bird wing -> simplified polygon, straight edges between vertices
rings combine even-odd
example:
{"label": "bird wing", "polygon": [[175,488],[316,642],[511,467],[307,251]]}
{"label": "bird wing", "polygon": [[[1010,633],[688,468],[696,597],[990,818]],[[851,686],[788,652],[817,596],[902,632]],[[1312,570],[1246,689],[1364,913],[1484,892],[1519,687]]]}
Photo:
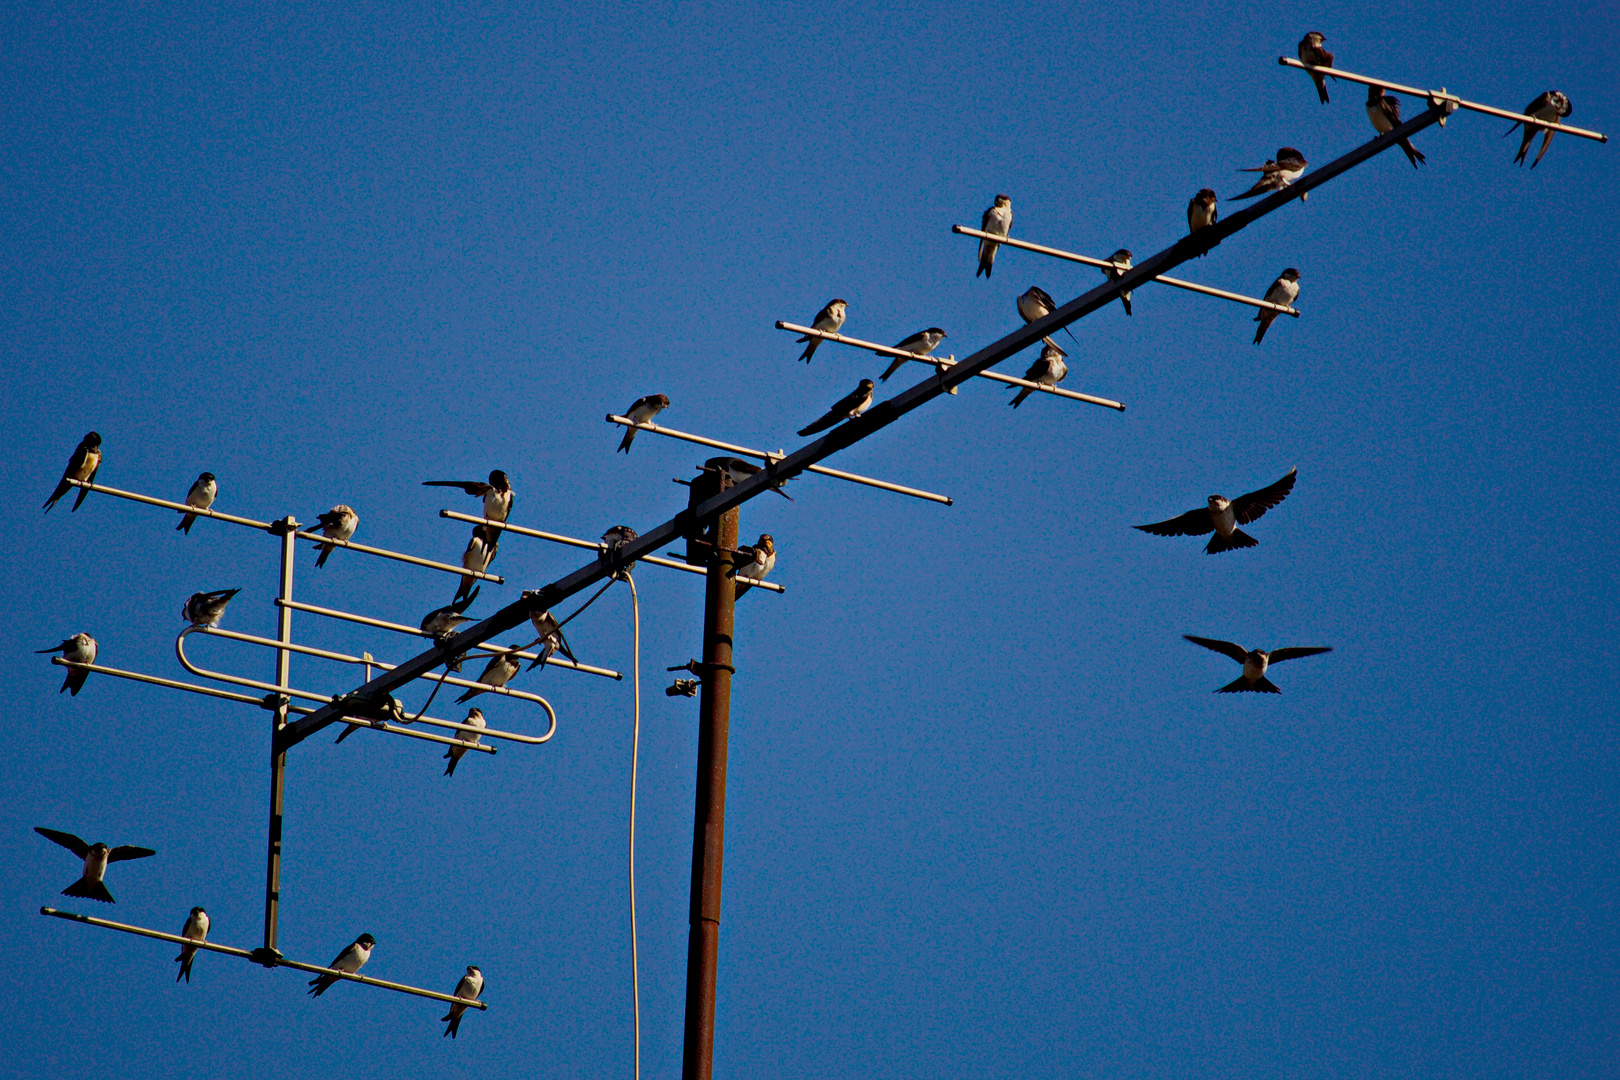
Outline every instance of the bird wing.
{"label": "bird wing", "polygon": [[1214,530],[1214,523],[1207,507],[1196,509],[1174,518],[1162,522],[1133,526],[1138,530],[1161,536],[1192,536],[1205,534]]}
{"label": "bird wing", "polygon": [[1268,663],[1273,665],[1287,660],[1309,656],[1332,651],[1331,647],[1290,647],[1271,651],[1268,655]]}
{"label": "bird wing", "polygon": [[1238,524],[1248,524],[1260,518],[1269,510],[1282,502],[1291,491],[1297,479],[1297,466],[1277,481],[1260,490],[1243,495],[1234,500],[1233,507],[1235,519]]}
{"label": "bird wing", "polygon": [[84,858],[89,854],[90,845],[74,835],[59,831],[40,827],[35,827],[36,832],[55,843],[71,851],[80,858]]}
{"label": "bird wing", "polygon": [[481,496],[493,490],[490,484],[480,481],[425,481],[422,486],[436,486],[460,488],[468,495],[475,496]]}
{"label": "bird wing", "polygon": [[1248,653],[1241,646],[1229,642],[1184,634],[1186,640],[1226,656],[1241,664],[1247,661]]}
{"label": "bird wing", "polygon": [[151,857],[156,854],[155,850],[136,846],[121,845],[110,850],[108,856],[108,863]]}

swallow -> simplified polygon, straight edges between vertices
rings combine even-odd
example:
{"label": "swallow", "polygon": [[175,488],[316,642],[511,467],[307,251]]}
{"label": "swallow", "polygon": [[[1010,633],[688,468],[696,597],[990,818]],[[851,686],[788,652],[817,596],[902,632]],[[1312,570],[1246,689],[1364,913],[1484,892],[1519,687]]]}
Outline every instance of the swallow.
{"label": "swallow", "polygon": [[1272,650],[1245,650],[1235,643],[1183,634],[1186,640],[1227,656],[1243,665],[1242,676],[1230,683],[1216,690],[1221,693],[1242,692],[1254,692],[1280,694],[1280,690],[1264,676],[1270,664],[1332,651],[1330,647],[1295,647]]}
{"label": "swallow", "polygon": [[[199,942],[206,941],[210,921],[205,909],[193,906],[179,936]],[[189,985],[194,958],[198,950],[195,945],[185,945],[176,960],[180,965],[175,981],[180,982],[182,975]]]}
{"label": "swallow", "polygon": [[482,497],[484,504],[484,517],[491,521],[505,523],[513,506],[515,495],[503,470],[491,470],[488,482],[468,481],[425,481],[422,486],[454,487],[462,490],[469,495]]}
{"label": "swallow", "polygon": [[[1571,115],[1572,105],[1568,97],[1560,91],[1553,90],[1542,93],[1524,109],[1524,113],[1535,119],[1551,122],[1559,122]],[[1515,164],[1522,164],[1533,141],[1537,126],[1516,120],[1505,133],[1504,137],[1523,124],[1523,139],[1515,160]],[[1540,128],[1545,133],[1542,146],[1531,165],[1533,169],[1545,154],[1555,132],[1547,128]]]}
{"label": "swallow", "polygon": [[[1302,38],[1297,47],[1297,54],[1300,61],[1305,64],[1317,67],[1333,67],[1334,55],[1324,47],[1325,37],[1321,32],[1311,31]],[[1318,90],[1320,102],[1324,104],[1329,102],[1325,76],[1313,71],[1309,73]]]}
{"label": "swallow", "polygon": [[854,419],[866,411],[872,404],[875,385],[870,379],[863,379],[854,390],[832,406],[824,415],[797,432],[802,437],[820,432],[848,419]]}
{"label": "swallow", "polygon": [[[762,466],[731,455],[707,459],[704,465],[704,470],[723,471],[729,476],[733,484],[741,483],[764,470]],[[771,490],[790,501],[796,501],[792,496],[787,494],[782,486],[782,482],[771,485]]]}
{"label": "swallow", "polygon": [[[1126,269],[1131,268],[1133,256],[1129,250],[1121,248],[1110,257],[1110,261],[1120,265]],[[1131,292],[1127,290],[1120,293],[1120,300],[1128,316],[1132,315],[1131,300]],[[1102,268],[1102,273],[1107,280],[1114,280],[1124,275],[1123,271],[1111,268]]]}
{"label": "swallow", "polygon": [[[70,481],[93,482],[102,460],[101,437],[96,431],[90,431],[83,439],[69,459],[61,481],[43,505],[44,511],[48,513],[59,500],[75,486]],[[81,488],[71,510],[76,512],[89,493],[89,488]]]}
{"label": "swallow", "polygon": [[[454,996],[474,1001],[479,998],[484,985],[484,978],[480,969],[476,966],[469,965],[454,992]],[[468,1007],[460,1004],[452,1004],[447,1015],[440,1020],[448,1023],[444,1036],[456,1038],[461,1020]]]}
{"label": "swallow", "polygon": [[[618,525],[608,530],[600,537],[604,546],[599,552],[599,559],[603,561],[611,561],[624,546],[638,539],[638,532],[626,525]],[[619,568],[613,576],[615,580],[623,580],[635,566],[633,561]]]}
{"label": "swallow", "polygon": [[90,846],[75,835],[35,826],[36,832],[84,860],[82,876],[62,891],[62,895],[91,899],[108,903],[116,902],[104,883],[104,876],[109,863],[150,857],[156,854],[155,850],[133,846],[122,846],[111,848],[100,842]]}
{"label": "swallow", "polygon": [[[837,333],[845,321],[847,310],[847,303],[844,299],[834,298],[816,316],[811,325],[812,329],[825,333]],[[799,359],[808,363],[824,339],[811,335],[803,335],[795,342],[808,342],[806,348]]]}
{"label": "swallow", "polygon": [[[1031,364],[1024,376],[1025,380],[1049,387],[1054,386],[1065,378],[1068,370],[1064,359],[1065,353],[1055,344],[1048,342],[1035,362]],[[1035,391],[1027,387],[1022,387],[1010,403],[1012,407],[1016,408]]]}
{"label": "swallow", "polygon": [[512,645],[509,651],[498,653],[492,656],[477,681],[486,685],[482,688],[475,687],[470,688],[457,699],[457,703],[463,703],[493,688],[503,687],[519,672],[520,662],[514,654],[521,649],[522,645]]}
{"label": "swallow", "polygon": [[[1057,306],[1049,294],[1037,286],[1032,286],[1017,299],[1017,309],[1026,324],[1035,322],[1056,310]],[[1072,333],[1066,326],[1065,331],[1077,342]]]}
{"label": "swallow", "polygon": [[228,589],[209,592],[198,592],[191,595],[182,608],[182,617],[196,627],[217,627],[230,600],[242,590],[239,589]]}
{"label": "swallow", "polygon": [[[1369,85],[1365,111],[1372,125],[1379,134],[1386,134],[1402,124],[1398,98],[1385,94],[1383,86]],[[1414,168],[1426,160],[1425,155],[1413,147],[1409,139],[1403,137],[1399,143]]]}
{"label": "swallow", "polygon": [[558,622],[549,610],[531,614],[531,623],[539,635],[529,648],[539,646],[539,655],[530,663],[528,671],[541,666],[556,653],[560,652],[569,660],[577,664],[577,659],[572,652]]}
{"label": "swallow", "polygon": [[1188,204],[1187,213],[1190,234],[1204,227],[1215,224],[1218,220],[1217,199],[1216,193],[1211,189],[1205,188],[1199,190]]}
{"label": "swallow", "polygon": [[[995,197],[993,205],[984,212],[981,222],[981,231],[1005,237],[1009,234],[1012,217],[1010,198],[1004,194],[999,194]],[[1000,245],[992,240],[981,239],[978,251],[978,267],[975,276],[983,275],[988,279],[992,274],[995,257]]]}
{"label": "swallow", "polygon": [[1269,160],[1261,167],[1238,170],[1244,172],[1259,172],[1263,174],[1249,190],[1232,198],[1245,199],[1282,190],[1289,186],[1304,173],[1307,163],[1301,152],[1288,146],[1278,150],[1276,160]]}
{"label": "swallow", "polygon": [[1208,555],[1235,549],[1255,546],[1257,541],[1237,527],[1257,520],[1284,500],[1294,487],[1297,477],[1297,466],[1275,482],[1259,490],[1229,500],[1218,494],[1209,496],[1206,507],[1193,510],[1169,520],[1133,527],[1139,530],[1161,536],[1194,536],[1214,532],[1205,550]]}
{"label": "swallow", "polygon": [[[205,510],[210,508],[217,497],[218,487],[214,473],[202,472],[190,488],[184,500],[187,505]],[[195,514],[185,514],[176,529],[188,534],[199,515]]]}
{"label": "swallow", "polygon": [[[734,566],[733,576],[763,581],[774,568],[777,558],[776,548],[771,534],[762,534],[753,547],[740,547],[738,553],[739,557]],[[739,598],[754,586],[749,582],[737,581],[734,597]]]}
{"label": "swallow", "polygon": [[[359,518],[355,511],[346,505],[340,504],[318,517],[319,532],[327,538],[342,541],[348,541],[357,529]],[[316,542],[315,547],[321,553],[315,566],[322,567],[337,545]]]}
{"label": "swallow", "polygon": [[469,573],[462,576],[452,605],[470,596],[478,579],[472,575],[486,572],[498,553],[500,529],[491,526],[479,525],[474,527],[472,535],[462,557],[461,564]]}
{"label": "swallow", "polygon": [[421,632],[441,642],[452,634],[456,628],[465,623],[477,621],[463,614],[476,598],[482,586],[473,588],[467,596],[445,606],[435,609],[424,616],[420,624]]}
{"label": "swallow", "polygon": [[[449,762],[443,775],[452,776],[463,755],[469,752],[464,746],[453,746],[448,748],[444,756]],[[463,723],[469,726],[479,728],[487,728],[487,723],[480,709],[472,706]],[[459,740],[470,745],[477,745],[481,740],[479,733],[458,730],[455,735]]]}
{"label": "swallow", "polygon": [[[668,397],[662,393],[638,398],[625,413],[626,417],[636,423],[650,423],[654,417],[671,405]],[[628,454],[638,428],[627,428],[618,449]]]}
{"label": "swallow", "polygon": [[[1290,267],[1284,270],[1268,289],[1262,298],[1269,303],[1290,308],[1297,299],[1300,291],[1298,270]],[[1259,309],[1253,321],[1259,323],[1253,343],[1259,345],[1269,327],[1280,313],[1270,309]]]}
{"label": "swallow", "polygon": [[[96,660],[99,650],[98,643],[90,635],[81,632],[65,640],[57,646],[49,649],[36,651],[36,655],[61,652],[64,659],[72,663],[93,664]],[[68,668],[65,680],[59,692],[70,691],[72,696],[76,696],[85,683],[89,672],[81,668]]]}
{"label": "swallow", "polygon": [[[340,953],[328,966],[333,970],[351,974],[357,973],[368,961],[376,943],[375,939],[368,933],[363,933]],[[339,980],[339,976],[331,974],[323,974],[309,981],[310,994],[319,997]]]}
{"label": "swallow", "polygon": [[[931,353],[947,336],[943,330],[937,327],[930,327],[909,336],[895,346],[895,350],[925,356]],[[880,381],[885,381],[909,362],[907,357],[895,357],[887,370],[880,377]]]}

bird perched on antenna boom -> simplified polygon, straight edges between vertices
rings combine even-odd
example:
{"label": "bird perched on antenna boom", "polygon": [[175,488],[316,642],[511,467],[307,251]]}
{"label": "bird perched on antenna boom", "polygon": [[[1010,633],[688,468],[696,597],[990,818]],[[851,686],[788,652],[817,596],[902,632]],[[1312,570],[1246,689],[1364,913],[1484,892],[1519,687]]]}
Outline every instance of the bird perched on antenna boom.
{"label": "bird perched on antenna boom", "polygon": [[875,385],[871,379],[863,379],[852,392],[837,402],[822,416],[797,432],[800,437],[808,436],[830,428],[845,420],[856,418],[866,411],[872,404]]}

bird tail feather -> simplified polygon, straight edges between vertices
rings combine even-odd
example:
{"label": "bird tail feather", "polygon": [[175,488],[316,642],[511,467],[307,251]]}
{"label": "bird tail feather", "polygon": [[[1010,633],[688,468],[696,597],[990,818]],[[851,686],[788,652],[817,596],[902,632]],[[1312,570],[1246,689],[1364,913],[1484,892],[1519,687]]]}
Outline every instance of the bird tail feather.
{"label": "bird tail feather", "polygon": [[107,903],[115,903],[114,898],[103,882],[97,881],[86,881],[81,879],[63,889],[61,895],[89,899]]}
{"label": "bird tail feather", "polygon": [[1206,548],[1206,553],[1212,555],[1231,550],[1256,546],[1258,542],[1251,536],[1239,529],[1235,529],[1230,537],[1224,537],[1218,532],[1213,534]]}

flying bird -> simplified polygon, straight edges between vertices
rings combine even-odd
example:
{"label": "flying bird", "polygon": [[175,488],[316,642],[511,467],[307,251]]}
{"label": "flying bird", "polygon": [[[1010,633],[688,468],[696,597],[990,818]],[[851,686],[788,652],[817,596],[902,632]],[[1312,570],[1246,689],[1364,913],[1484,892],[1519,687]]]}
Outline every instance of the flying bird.
{"label": "flying bird", "polygon": [[[650,423],[655,416],[670,406],[669,398],[661,393],[638,398],[630,407],[625,414],[628,419],[639,424]],[[638,429],[632,427],[626,429],[618,450],[628,454],[632,443]]]}
{"label": "flying bird", "polygon": [[[773,536],[769,534],[762,534],[753,547],[742,546],[738,551],[739,557],[734,566],[733,577],[748,578],[763,581],[774,568],[777,558],[777,554]],[[739,598],[753,587],[751,583],[738,580],[735,589],[735,597]]]}
{"label": "flying bird", "polygon": [[[1311,31],[1304,36],[1297,46],[1297,54],[1300,61],[1305,64],[1317,67],[1333,67],[1334,55],[1324,47],[1325,37],[1321,32]],[[1309,73],[1318,90],[1320,102],[1325,104],[1329,102],[1325,76],[1314,71]]]}
{"label": "flying bird", "polygon": [[[449,761],[443,776],[452,776],[462,757],[469,752],[466,746],[450,746],[444,755]],[[469,726],[479,728],[487,728],[487,723],[480,709],[472,706],[463,723]],[[477,745],[481,740],[479,733],[458,730],[455,737],[469,745]]]}
{"label": "flying bird", "polygon": [[[1024,379],[1049,387],[1054,386],[1065,378],[1068,370],[1064,359],[1065,353],[1057,346],[1049,341],[1043,347],[1041,354],[1025,373]],[[1035,391],[1027,387],[1022,387],[1010,403],[1012,407],[1016,408]]]}
{"label": "flying bird", "polygon": [[88,844],[78,837],[67,833],[35,826],[36,832],[84,860],[82,876],[62,891],[62,895],[84,898],[114,904],[114,898],[104,883],[104,875],[110,863],[151,857],[157,853],[153,849],[125,845],[110,849],[105,843]]}
{"label": "flying bird", "polygon": [[1277,153],[1276,159],[1267,161],[1263,166],[1239,170],[1243,172],[1259,172],[1263,174],[1249,190],[1232,198],[1246,199],[1282,190],[1289,186],[1301,176],[1305,170],[1307,162],[1299,150],[1289,147],[1282,147]]}
{"label": "flying bird", "polygon": [[1255,546],[1257,541],[1237,527],[1254,522],[1283,501],[1294,487],[1297,477],[1297,466],[1275,482],[1261,489],[1229,500],[1219,494],[1209,496],[1206,507],[1195,509],[1169,520],[1133,527],[1142,531],[1161,536],[1194,536],[1214,532],[1204,551],[1209,555],[1235,549]]}
{"label": "flying bird", "polygon": [[198,627],[218,627],[228,603],[242,590],[234,588],[207,592],[198,592],[191,595],[182,608],[182,618]]}
{"label": "flying bird", "polygon": [[[205,910],[201,907],[193,906],[179,936],[198,942],[206,941],[210,920]],[[183,977],[189,985],[194,957],[198,951],[196,945],[185,945],[176,960],[180,965],[176,978],[177,983]]]}
{"label": "flying bird", "polygon": [[[187,505],[204,510],[210,509],[217,496],[218,486],[214,474],[205,471],[200,474],[198,478],[191,486],[184,500]],[[188,534],[199,515],[195,514],[185,514],[176,529]]]}
{"label": "flying bird", "polygon": [[[947,336],[943,330],[937,327],[930,327],[909,336],[895,346],[896,350],[925,356],[931,353]],[[889,367],[880,377],[880,381],[885,381],[909,362],[906,357],[895,357]]]}
{"label": "flying bird", "polygon": [[[43,505],[44,511],[48,513],[58,501],[75,486],[69,481],[77,481],[93,483],[102,461],[101,436],[95,431],[88,432],[70,458],[60,482]],[[89,493],[89,489],[81,487],[72,508],[75,513]]]}
{"label": "flying bird", "polygon": [[871,379],[863,379],[854,390],[836,403],[822,416],[797,433],[802,437],[814,434],[832,427],[844,420],[856,418],[866,411],[872,404],[875,385]]}
{"label": "flying bird", "polygon": [[[363,933],[340,953],[327,967],[349,974],[355,974],[367,963],[376,943],[375,939],[368,933]],[[333,974],[323,974],[309,981],[311,995],[319,997],[340,980],[338,976]]]}
{"label": "flying bird", "polygon": [[1332,651],[1330,647],[1295,647],[1272,650],[1246,650],[1235,643],[1183,634],[1184,639],[1222,654],[1242,664],[1243,671],[1239,678],[1216,690],[1221,693],[1241,692],[1282,693],[1265,675],[1270,665],[1288,660]]}
{"label": "flying bird", "polygon": [[[43,650],[37,650],[36,654],[62,653],[64,659],[71,663],[90,664],[95,663],[99,650],[98,643],[89,634],[81,632],[65,640],[57,646]],[[89,674],[88,670],[80,668],[68,668],[64,682],[58,693],[69,690],[72,696],[76,696],[85,683]]]}
{"label": "flying bird", "polygon": [[[1369,85],[1365,111],[1372,125],[1379,134],[1386,134],[1402,124],[1398,98],[1385,94],[1383,86]],[[1426,160],[1425,155],[1414,148],[1409,139],[1401,138],[1399,144],[1414,168]]]}
{"label": "flying bird", "polygon": [[[1119,265],[1126,269],[1131,268],[1133,257],[1131,251],[1122,248],[1118,250],[1110,257],[1110,261]],[[1131,300],[1131,291],[1122,291],[1119,298],[1128,316],[1132,315]],[[1122,270],[1111,268],[1101,268],[1104,277],[1109,280],[1114,280],[1124,275]]]}
{"label": "flying bird", "polygon": [[[1291,267],[1284,270],[1268,289],[1262,298],[1269,303],[1285,307],[1291,307],[1300,294],[1299,271]],[[1280,313],[1270,309],[1258,309],[1254,321],[1259,323],[1253,343],[1259,345],[1268,329]]]}
{"label": "flying bird", "polygon": [[[1005,237],[1009,234],[1012,217],[1010,198],[1004,194],[995,195],[994,204],[984,212],[981,222],[981,231]],[[1000,245],[996,241],[981,239],[978,251],[978,267],[975,276],[983,275],[988,279],[992,274],[995,257]]]}
{"label": "flying bird", "polygon": [[1218,220],[1217,195],[1212,189],[1205,188],[1199,190],[1188,204],[1187,215],[1190,234],[1204,227],[1215,224]]}
{"label": "flying bird", "polygon": [[469,572],[461,577],[452,605],[470,596],[478,579],[473,575],[487,572],[498,552],[500,529],[493,526],[479,525],[474,527],[471,538],[463,554],[461,562],[463,569]]}
{"label": "flying bird", "polygon": [[[1051,296],[1037,286],[1032,286],[1017,298],[1017,309],[1026,324],[1035,322],[1056,310],[1057,306]],[[1077,342],[1072,333],[1066,326],[1065,331]]]}
{"label": "flying bird", "polygon": [[469,688],[457,699],[457,703],[463,703],[491,689],[504,687],[519,672],[520,662],[514,654],[522,649],[522,645],[512,645],[509,652],[501,652],[492,656],[477,681],[485,685],[481,688],[477,687]]}
{"label": "flying bird", "polygon": [[423,486],[451,487],[460,489],[469,495],[483,498],[484,505],[484,517],[491,521],[504,523],[508,518],[514,502],[514,493],[503,470],[491,470],[488,482],[470,481],[433,481],[423,482]]}
{"label": "flying bird", "polygon": [[[469,965],[454,992],[454,996],[474,1001],[480,997],[484,984],[484,977],[479,967]],[[456,1039],[461,1019],[469,1006],[459,1004],[452,1004],[447,1015],[440,1020],[449,1022],[444,1035]]]}
{"label": "flying bird", "polygon": [[577,659],[572,652],[557,620],[549,609],[531,615],[531,623],[539,635],[530,647],[539,646],[539,653],[535,660],[530,663],[528,671],[541,666],[556,653],[561,652],[569,660],[577,664]]}
{"label": "flying bird", "polygon": [[[352,537],[357,528],[359,521],[357,513],[347,505],[339,504],[317,518],[320,533],[329,539],[347,541]],[[321,567],[335,548],[335,544],[316,542],[315,547],[320,553],[316,566]]]}
{"label": "flying bird", "polygon": [[[825,333],[837,333],[845,321],[847,310],[847,302],[840,298],[834,298],[816,316],[811,325],[812,329]],[[799,359],[808,362],[824,339],[811,335],[803,335],[795,342],[808,342],[806,348]]]}
{"label": "flying bird", "polygon": [[[722,456],[708,459],[703,467],[707,470],[723,471],[729,476],[733,484],[740,483],[763,471],[764,467],[734,456]],[[795,501],[792,496],[787,494],[782,486],[782,482],[771,485],[771,490],[790,501]]]}
{"label": "flying bird", "polygon": [[[1572,105],[1568,97],[1560,91],[1553,90],[1542,93],[1524,109],[1524,114],[1533,118],[1549,122],[1559,122],[1571,115]],[[1505,133],[1504,137],[1523,124],[1523,138],[1514,164],[1522,164],[1538,128],[1522,121],[1515,121]],[[1533,169],[1545,154],[1555,132],[1548,128],[1540,128],[1545,133],[1542,146],[1531,165]]]}

